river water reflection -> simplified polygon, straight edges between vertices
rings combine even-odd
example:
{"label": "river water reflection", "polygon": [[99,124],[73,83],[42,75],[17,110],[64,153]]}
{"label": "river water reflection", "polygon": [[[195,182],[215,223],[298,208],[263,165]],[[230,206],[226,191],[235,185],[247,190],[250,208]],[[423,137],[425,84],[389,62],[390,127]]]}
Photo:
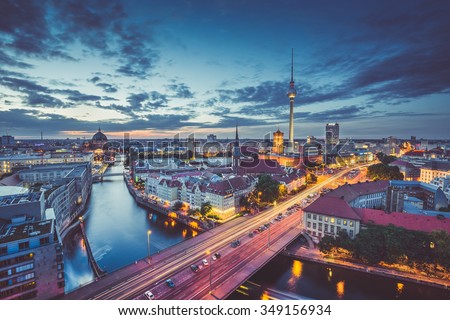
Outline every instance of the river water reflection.
{"label": "river water reflection", "polygon": [[[109,272],[130,264],[137,260],[147,256],[147,231],[151,229],[150,244],[150,250],[151,254],[178,243],[192,236],[195,231],[175,221],[169,221],[163,216],[148,211],[138,206],[128,191],[122,176],[105,177],[103,182],[94,184],[88,206],[84,216],[85,229],[95,258],[100,267]],[[94,277],[89,265],[83,241],[79,232],[75,231],[66,237],[64,244],[64,255],[66,278],[66,291],[70,291],[88,282],[92,281]],[[114,173],[123,172],[123,166],[110,167],[109,172]]]}
{"label": "river water reflection", "polygon": [[305,299],[363,299],[367,300],[378,299],[450,299],[450,291],[413,283],[335,267],[330,268],[324,265],[306,261],[302,261],[279,255],[259,271],[231,295],[229,299],[268,299],[272,298],[283,299],[289,298],[294,299],[298,298]]}

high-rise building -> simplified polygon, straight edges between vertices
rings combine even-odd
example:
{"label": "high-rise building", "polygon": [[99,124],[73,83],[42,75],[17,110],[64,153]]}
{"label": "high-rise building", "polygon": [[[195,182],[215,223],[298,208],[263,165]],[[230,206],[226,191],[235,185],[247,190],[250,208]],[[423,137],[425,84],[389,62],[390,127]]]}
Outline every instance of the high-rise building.
{"label": "high-rise building", "polygon": [[327,150],[329,153],[338,143],[339,145],[339,124],[337,123],[328,123],[327,125],[326,123],[325,134],[325,142]]}
{"label": "high-rise building", "polygon": [[238,131],[238,127],[236,124],[236,132],[234,145],[233,150],[233,163],[232,161],[233,168],[233,172],[236,174],[238,170],[240,159],[240,151],[239,140]]}
{"label": "high-rise building", "polygon": [[12,223],[3,226],[0,230],[0,299],[49,299],[57,297],[64,294],[65,281],[64,278],[64,265],[61,241],[57,233],[54,219],[38,221],[29,221],[22,217],[23,221],[19,222],[19,218],[13,219]]}
{"label": "high-rise building", "polygon": [[296,96],[297,92],[295,88],[295,85],[293,77],[293,50],[292,48],[292,52],[291,73],[291,77],[290,86],[288,90],[287,95],[289,98],[290,104],[290,108],[289,129],[289,138],[287,152],[289,153],[293,153],[295,152],[294,141],[294,99]]}
{"label": "high-rise building", "polygon": [[284,150],[284,133],[282,132],[278,129],[277,131],[273,133],[273,143],[272,152],[278,154],[283,154]]}
{"label": "high-rise building", "polygon": [[217,140],[217,136],[214,134],[209,134],[207,137],[207,142],[215,142]]}
{"label": "high-rise building", "polygon": [[7,146],[14,145],[15,141],[14,137],[9,135],[5,135],[1,137],[1,145]]}

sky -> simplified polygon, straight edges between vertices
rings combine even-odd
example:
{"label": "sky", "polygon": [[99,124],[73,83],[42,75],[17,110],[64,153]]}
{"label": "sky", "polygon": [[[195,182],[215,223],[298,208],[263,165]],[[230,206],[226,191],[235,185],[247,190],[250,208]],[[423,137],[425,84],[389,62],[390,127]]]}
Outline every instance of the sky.
{"label": "sky", "polygon": [[0,8],[0,135],[9,134],[19,138],[39,138],[42,130],[45,138],[90,138],[100,127],[107,136],[118,138],[128,131],[132,138],[160,138],[193,133],[201,139],[214,132],[219,138],[233,137],[236,123],[242,138],[261,138],[279,128],[288,136],[289,102],[286,93],[289,87],[292,48],[294,52],[294,79],[297,92],[294,111],[294,138],[323,137],[326,122],[339,122],[342,138],[378,138],[390,136],[447,139],[450,135],[450,2],[437,0],[362,1],[306,0],[230,0],[184,1],[150,0],[146,1],[84,0],[1,0]]}

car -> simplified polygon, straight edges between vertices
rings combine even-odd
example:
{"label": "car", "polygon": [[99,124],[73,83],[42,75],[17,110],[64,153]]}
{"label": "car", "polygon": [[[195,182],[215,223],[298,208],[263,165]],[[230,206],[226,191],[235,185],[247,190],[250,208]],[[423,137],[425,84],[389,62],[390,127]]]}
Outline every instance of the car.
{"label": "car", "polygon": [[154,295],[151,291],[147,291],[143,294],[145,295],[147,299],[152,300],[156,297]]}
{"label": "car", "polygon": [[208,263],[207,259],[203,259],[202,262],[205,267],[206,265],[207,267]]}
{"label": "car", "polygon": [[253,238],[254,235],[253,232],[251,232],[247,235],[251,238]]}
{"label": "car", "polygon": [[216,259],[217,259],[215,255],[212,255],[211,258],[214,262]]}
{"label": "car", "polygon": [[191,267],[190,267],[193,272],[196,273],[199,271],[199,267],[198,266],[194,264],[195,265],[191,265]]}
{"label": "car", "polygon": [[175,286],[174,282],[170,279],[167,279],[166,281],[166,285],[170,288],[174,288]]}
{"label": "car", "polygon": [[218,259],[221,258],[221,254],[217,252],[212,256],[215,257]]}
{"label": "car", "polygon": [[241,242],[240,240],[236,240],[236,245],[239,246],[240,246]]}

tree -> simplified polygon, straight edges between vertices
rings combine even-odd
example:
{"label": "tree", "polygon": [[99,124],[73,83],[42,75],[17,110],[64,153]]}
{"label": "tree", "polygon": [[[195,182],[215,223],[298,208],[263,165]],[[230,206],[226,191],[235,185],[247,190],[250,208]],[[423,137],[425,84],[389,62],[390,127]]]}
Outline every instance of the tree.
{"label": "tree", "polygon": [[400,172],[398,167],[394,166],[390,166],[383,164],[375,164],[368,167],[367,177],[371,179],[388,180],[403,180],[404,178],[403,174]]}
{"label": "tree", "polygon": [[212,206],[210,202],[206,202],[202,204],[200,211],[201,216],[204,218],[212,211]]}
{"label": "tree", "polygon": [[436,262],[440,264],[446,268],[450,268],[450,235],[446,232],[441,230],[439,231],[433,231],[431,234],[431,239],[433,244],[429,243],[434,253],[435,258]]}
{"label": "tree", "polygon": [[352,251],[354,250],[354,243],[352,239],[351,239],[346,231],[342,229],[337,235],[336,240],[335,239],[336,246],[347,250]]}
{"label": "tree", "polygon": [[196,209],[189,209],[188,211],[188,215],[191,216],[195,216],[200,214],[200,210]]}
{"label": "tree", "polygon": [[241,208],[244,208],[244,210],[248,210],[248,209],[250,205],[249,197],[248,195],[246,196],[242,196],[239,200],[239,204]]}
{"label": "tree", "polygon": [[184,206],[182,202],[181,201],[177,201],[173,204],[172,209],[172,210],[177,211],[181,210],[183,207]]}
{"label": "tree", "polygon": [[334,237],[329,235],[325,235],[320,241],[318,246],[320,251],[326,254],[327,254],[331,253],[332,249],[336,247],[336,241]]}
{"label": "tree", "polygon": [[310,172],[307,176],[307,183],[313,184],[317,183],[317,176],[315,174],[311,173]]}
{"label": "tree", "polygon": [[398,159],[397,158],[397,157],[389,155],[387,155],[382,152],[378,152],[376,155],[378,159],[379,159],[382,164],[387,165],[392,162]]}
{"label": "tree", "polygon": [[383,234],[379,232],[376,227],[368,226],[368,229],[362,229],[356,237],[355,242],[355,250],[354,255],[370,264],[375,264],[381,261],[384,257],[385,247]]}
{"label": "tree", "polygon": [[278,200],[282,195],[282,190],[280,190],[280,183],[274,180],[271,176],[267,175],[262,175],[258,177],[258,184],[257,182],[254,193],[258,195],[258,198],[261,202],[272,203]]}

